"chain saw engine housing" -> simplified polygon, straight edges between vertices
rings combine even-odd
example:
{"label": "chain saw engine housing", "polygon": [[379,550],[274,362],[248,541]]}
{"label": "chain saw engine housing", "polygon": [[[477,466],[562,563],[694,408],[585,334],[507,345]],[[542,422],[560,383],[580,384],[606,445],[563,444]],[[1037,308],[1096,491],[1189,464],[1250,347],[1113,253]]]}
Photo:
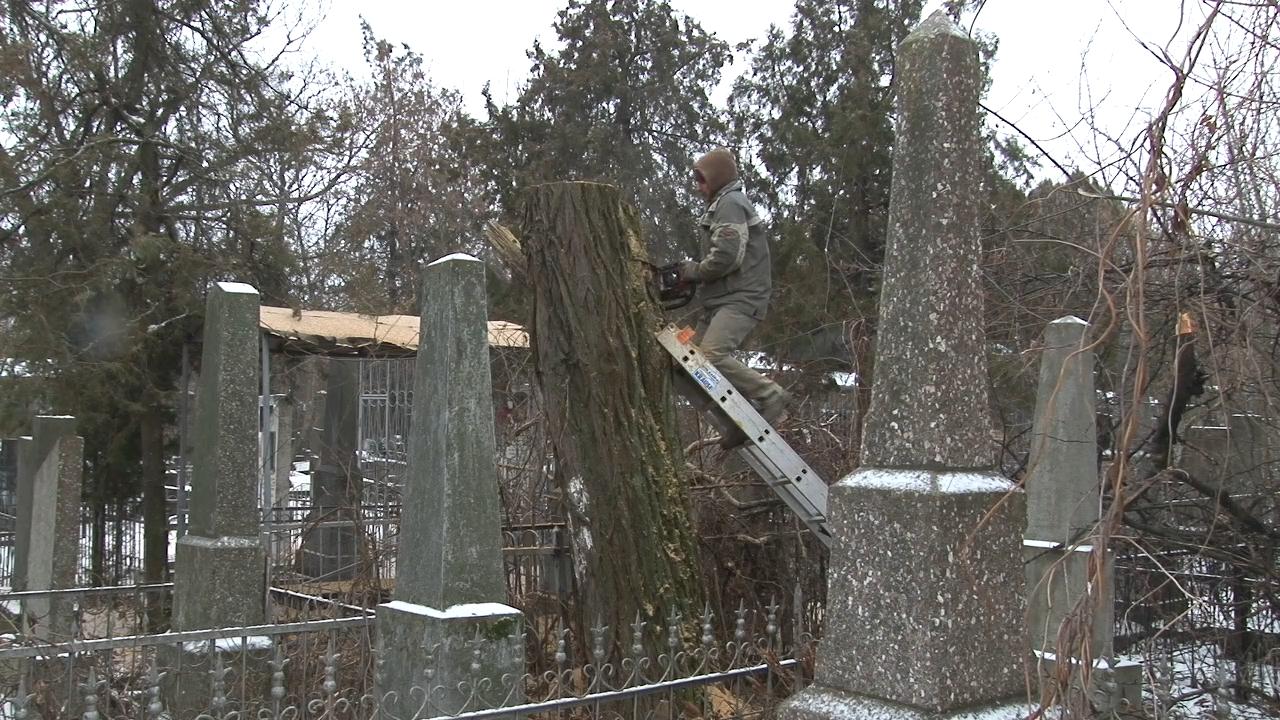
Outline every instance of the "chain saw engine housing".
{"label": "chain saw engine housing", "polygon": [[680,262],[659,266],[654,273],[658,299],[659,303],[664,310],[678,309],[689,304],[693,298],[696,291],[696,282],[680,279]]}

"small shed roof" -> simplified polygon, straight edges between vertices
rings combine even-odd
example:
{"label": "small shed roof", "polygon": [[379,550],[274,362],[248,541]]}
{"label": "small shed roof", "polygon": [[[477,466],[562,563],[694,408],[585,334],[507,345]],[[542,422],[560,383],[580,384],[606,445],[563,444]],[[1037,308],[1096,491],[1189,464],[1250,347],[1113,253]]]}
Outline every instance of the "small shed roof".
{"label": "small shed roof", "polygon": [[[260,306],[260,328],[279,342],[279,349],[287,353],[348,356],[396,357],[416,354],[419,342],[420,317],[407,315],[372,315],[344,312],[305,310],[296,311],[290,308]],[[488,321],[488,335],[490,347],[529,348],[528,334],[522,326],[504,321]]]}

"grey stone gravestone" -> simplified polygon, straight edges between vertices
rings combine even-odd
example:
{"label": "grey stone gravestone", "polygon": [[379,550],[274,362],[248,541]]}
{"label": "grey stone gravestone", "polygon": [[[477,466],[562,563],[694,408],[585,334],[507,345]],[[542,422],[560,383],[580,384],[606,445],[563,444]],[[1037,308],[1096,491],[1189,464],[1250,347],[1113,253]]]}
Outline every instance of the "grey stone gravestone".
{"label": "grey stone gravestone", "polygon": [[[1112,555],[1087,543],[1100,517],[1100,478],[1098,464],[1093,351],[1086,346],[1087,323],[1075,317],[1063,317],[1049,324],[1045,332],[1026,483],[1028,523],[1024,538],[1024,557],[1028,595],[1028,626],[1043,699],[1074,707],[1089,701],[1101,710],[1137,709],[1140,698],[1141,667],[1131,662],[1117,662],[1112,651],[1114,582]],[[1078,663],[1067,672],[1066,692],[1078,697],[1063,696],[1057,689],[1060,658],[1078,655],[1073,647],[1057,647],[1064,622],[1079,630],[1060,637],[1073,637],[1075,643],[1087,642],[1091,656],[1097,659],[1085,685]]]}
{"label": "grey stone gravestone", "polygon": [[[244,283],[219,282],[208,292],[195,422],[191,444],[194,450],[188,533],[176,542],[173,628],[180,631],[255,625],[265,623],[265,553],[260,536],[259,489],[259,293]],[[182,648],[171,648],[160,661],[174,671],[166,676],[164,687],[168,708],[177,716],[191,716],[210,706],[211,690],[207,671],[213,660],[206,644],[194,643]],[[225,682],[266,688],[266,657],[242,657],[234,643],[222,643],[217,651],[230,655],[228,662],[236,670]],[[247,647],[261,642],[258,638],[248,638]]]}
{"label": "grey stone gravestone", "polygon": [[881,296],[873,394],[862,443],[863,466],[832,487],[829,512],[836,539],[830,565],[826,631],[817,658],[814,685],[787,701],[779,713],[785,719],[947,717],[980,708],[991,718],[1024,718],[1024,660],[1026,655],[1021,538],[1025,507],[1023,495],[994,470],[994,446],[988,408],[979,239],[983,146],[977,105],[982,79],[976,45],[940,11],[923,22],[900,45],[898,57],[898,111],[884,283]]}
{"label": "grey stone gravestone", "polygon": [[1037,407],[1031,435],[1027,485],[1028,516],[1026,537],[1068,545],[1093,530],[1099,517],[1100,478],[1098,474],[1094,380],[1094,353],[1084,343],[1088,324],[1076,317],[1065,317],[1051,322],[1045,330],[1037,397]]}
{"label": "grey stone gravestone", "polygon": [[312,468],[312,520],[318,524],[306,535],[301,552],[303,575],[322,580],[349,580],[357,575],[357,553],[354,526],[354,508],[359,504],[361,475],[357,454],[359,410],[359,360],[330,359],[328,363],[324,422],[318,466]]}
{"label": "grey stone gravestone", "polygon": [[[19,556],[24,589],[32,591],[70,588],[75,586],[79,555],[79,531],[83,454],[83,440],[76,435],[76,419],[68,416],[36,416],[32,423],[32,435],[26,446],[22,472],[28,476],[22,480],[18,513],[26,533],[19,533],[21,550]],[[36,636],[49,641],[69,640],[73,625],[73,601],[69,598],[42,597],[25,601],[26,622]]]}
{"label": "grey stone gravestone", "polygon": [[265,558],[259,535],[258,481],[258,445],[259,295],[253,287],[240,283],[218,283],[210,289],[207,302],[199,389],[192,445],[195,452],[191,492],[188,534],[178,540],[176,551],[174,627],[179,631],[263,623],[265,616]]}
{"label": "grey stone gravestone", "polygon": [[[378,606],[378,634],[386,655],[377,696],[400,706],[384,709],[393,714],[415,710],[424,691],[428,706],[423,712],[434,714],[507,705],[522,701],[522,689],[502,681],[519,679],[524,671],[522,615],[505,602],[489,352],[488,348],[484,265],[472,257],[455,254],[432,263],[424,271],[419,351],[417,359],[409,461],[404,488],[394,601]],[[474,697],[467,688],[490,688]]]}
{"label": "grey stone gravestone", "polygon": [[1225,424],[1210,425],[1203,422],[1185,429],[1179,465],[1199,481],[1232,495],[1243,495],[1249,508],[1263,519],[1271,519],[1268,510],[1273,504],[1268,498],[1271,489],[1275,487],[1277,478],[1277,433],[1274,423],[1261,416],[1242,413],[1232,413],[1227,416]]}
{"label": "grey stone gravestone", "polygon": [[34,500],[34,485],[37,474],[52,449],[63,437],[75,434],[76,420],[67,416],[37,416],[33,420],[33,435],[20,437],[17,443],[17,469],[15,522],[14,570],[12,584],[13,589],[19,591],[27,589],[28,558],[32,528],[32,512]]}

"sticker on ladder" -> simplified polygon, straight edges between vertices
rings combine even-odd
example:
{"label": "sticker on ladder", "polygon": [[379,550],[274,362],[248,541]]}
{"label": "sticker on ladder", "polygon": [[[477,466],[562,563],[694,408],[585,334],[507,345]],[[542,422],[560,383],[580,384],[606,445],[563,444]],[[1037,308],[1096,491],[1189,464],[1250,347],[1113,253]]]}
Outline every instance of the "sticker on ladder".
{"label": "sticker on ladder", "polygon": [[697,368],[690,371],[695,380],[709,392],[713,391],[716,384],[714,379],[706,369],[701,368]]}

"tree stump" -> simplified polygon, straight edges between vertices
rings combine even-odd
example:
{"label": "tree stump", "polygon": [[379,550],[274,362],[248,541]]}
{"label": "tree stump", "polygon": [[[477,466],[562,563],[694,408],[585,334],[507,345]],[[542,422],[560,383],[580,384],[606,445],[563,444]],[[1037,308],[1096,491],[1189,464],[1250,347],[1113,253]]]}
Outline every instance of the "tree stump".
{"label": "tree stump", "polygon": [[617,188],[599,183],[559,182],[532,187],[523,199],[521,234],[534,307],[531,335],[537,378],[544,399],[548,431],[555,449],[560,488],[567,503],[575,564],[578,631],[597,622],[608,626],[613,655],[632,645],[632,624],[638,618],[650,624],[645,646],[656,647],[657,629],[675,612],[692,621],[702,609],[702,593],[687,491],[680,472],[679,447],[671,399],[669,358],[652,334],[663,320],[648,291],[649,266],[636,212],[622,203]]}

